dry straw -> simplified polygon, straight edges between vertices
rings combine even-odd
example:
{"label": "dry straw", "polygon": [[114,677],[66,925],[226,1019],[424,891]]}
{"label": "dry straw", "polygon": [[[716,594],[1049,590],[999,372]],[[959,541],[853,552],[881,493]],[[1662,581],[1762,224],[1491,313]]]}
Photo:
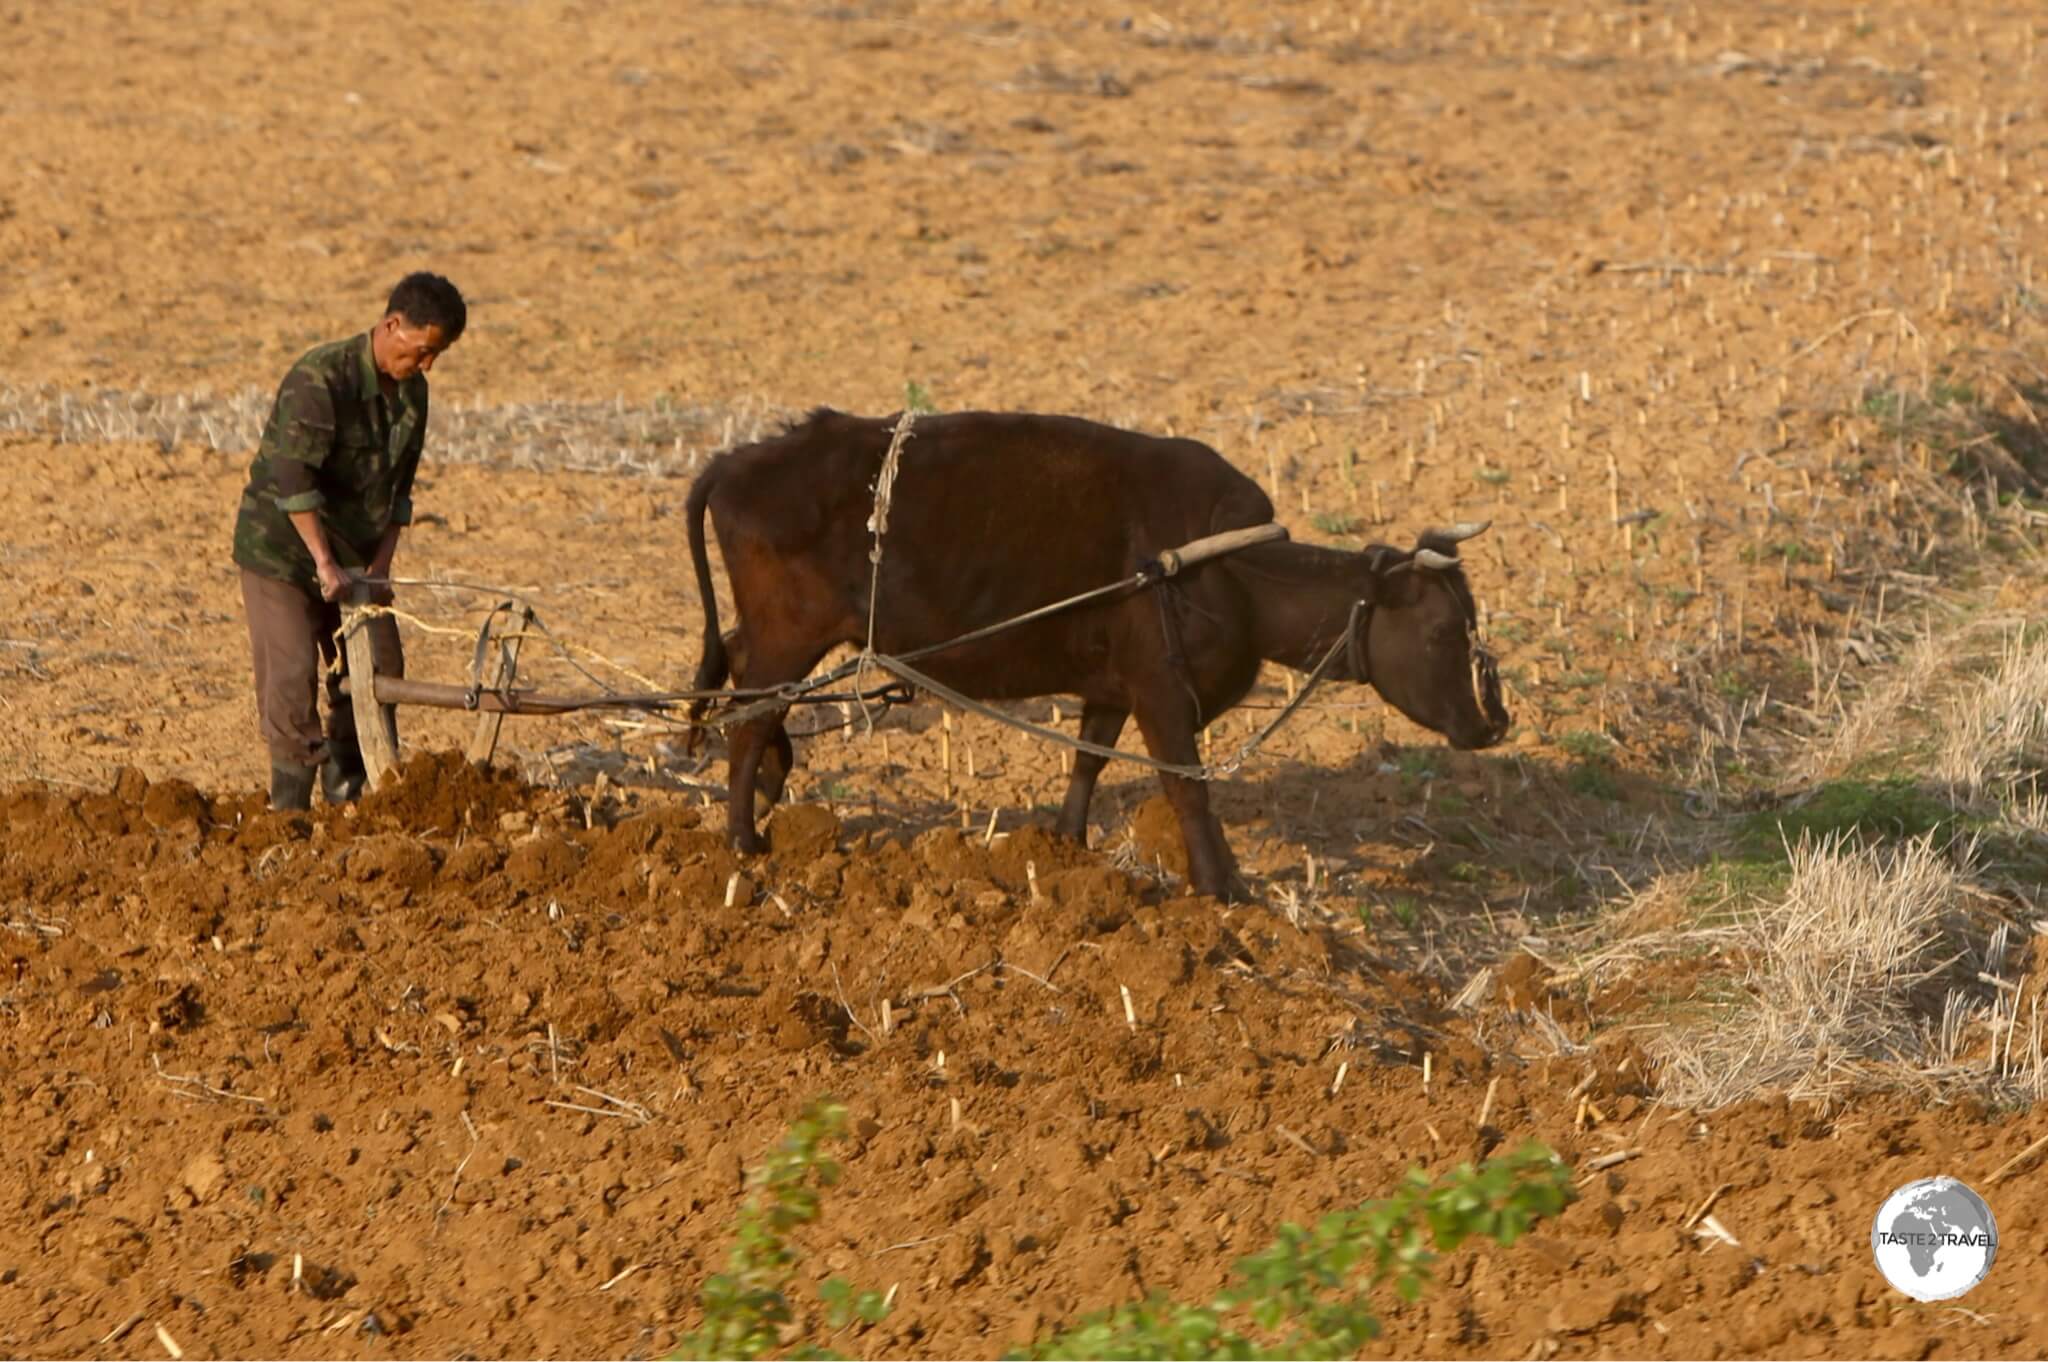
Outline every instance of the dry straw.
{"label": "dry straw", "polygon": [[1966,888],[1954,863],[1929,837],[1886,851],[1866,851],[1842,839],[1804,840],[1789,850],[1790,876],[1782,900],[1748,917],[1746,945],[1752,961],[1740,1001],[1705,1022],[1655,1035],[1650,1046],[1661,1063],[1663,1097],[1674,1104],[1708,1110],[1776,1089],[1797,1100],[1828,1099],[1873,1076],[1881,1065],[1902,1063],[1930,1069],[1954,1063],[1953,1037],[1930,1036],[1919,1023],[1912,996],[1940,976],[1950,956],[1946,941]]}
{"label": "dry straw", "polygon": [[[690,474],[714,451],[758,439],[792,413],[755,398],[717,406],[659,400],[643,403],[555,401],[493,405],[435,404],[430,455],[435,461],[550,471],[587,471],[673,477]],[[270,414],[274,394],[250,387],[231,394],[98,390],[81,394],[46,388],[20,389],[0,383],[0,433],[40,436],[64,443],[153,442],[165,450],[196,441],[221,454],[252,451]]]}

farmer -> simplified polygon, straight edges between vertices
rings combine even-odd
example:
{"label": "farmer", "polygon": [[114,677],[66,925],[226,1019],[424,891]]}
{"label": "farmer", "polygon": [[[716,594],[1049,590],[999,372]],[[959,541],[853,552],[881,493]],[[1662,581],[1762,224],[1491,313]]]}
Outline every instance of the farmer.
{"label": "farmer", "polygon": [[[299,359],[283,378],[242,495],[233,540],[251,641],[259,726],[271,759],[270,807],[275,810],[308,810],[316,771],[327,803],[349,802],[359,796],[366,777],[352,708],[340,691],[336,659],[340,604],[357,578],[387,579],[401,531],[413,518],[411,491],[421,455],[428,413],[428,369],[464,332],[467,308],[456,286],[437,274],[413,272],[397,283],[381,319],[367,333],[317,346]],[[378,672],[402,676],[403,660],[395,620],[383,615],[369,625]],[[329,715],[323,737],[316,693],[325,668]]]}

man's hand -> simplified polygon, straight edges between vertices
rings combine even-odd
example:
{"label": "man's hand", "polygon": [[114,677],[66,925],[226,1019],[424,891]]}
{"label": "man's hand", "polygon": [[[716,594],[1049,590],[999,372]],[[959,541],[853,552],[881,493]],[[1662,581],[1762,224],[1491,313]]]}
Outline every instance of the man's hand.
{"label": "man's hand", "polygon": [[332,557],[316,562],[316,571],[322,598],[329,601],[341,600],[348,594],[354,582],[354,573],[340,566]]}
{"label": "man's hand", "polygon": [[389,605],[394,598],[392,589],[388,584],[392,566],[402,529],[400,525],[390,525],[385,531],[365,573],[367,577],[374,579],[380,584],[371,588],[375,603]]}

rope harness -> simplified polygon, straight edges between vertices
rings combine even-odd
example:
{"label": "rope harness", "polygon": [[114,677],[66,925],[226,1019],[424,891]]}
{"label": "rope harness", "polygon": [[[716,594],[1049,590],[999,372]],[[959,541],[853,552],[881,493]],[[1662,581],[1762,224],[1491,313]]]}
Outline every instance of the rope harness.
{"label": "rope harness", "polygon": [[[1225,760],[1189,765],[1106,746],[1009,714],[945,685],[911,664],[917,660],[998,634],[1094,600],[1159,586],[1183,569],[1180,553],[1170,550],[1119,581],[1059,600],[948,640],[892,655],[867,651],[818,676],[777,686],[621,694],[581,665],[523,598],[502,588],[448,581],[400,578],[358,579],[367,585],[427,587],[501,595],[480,626],[473,651],[464,707],[474,711],[488,692],[507,704],[516,702],[519,689],[486,685],[483,678],[496,618],[524,609],[533,628],[577,670],[607,691],[578,707],[634,709],[659,714],[700,699],[740,701],[716,716],[669,723],[722,730],[801,704],[878,703],[886,707],[910,704],[920,689],[964,711],[1057,745],[1106,759],[1129,762],[1165,775],[1208,782],[1234,775],[1300,709],[1343,656],[1355,682],[1371,682],[1368,639],[1374,607],[1370,601],[1354,600],[1341,633],[1325,650],[1294,697]],[[1475,685],[1490,718],[1505,718],[1495,658],[1479,639],[1476,619],[1467,618]],[[888,685],[833,692],[826,688],[870,666],[897,678]],[[390,609],[374,606],[349,609],[338,637],[347,635]],[[525,634],[497,635],[500,640]]]}
{"label": "rope harness", "polygon": [[[679,725],[724,730],[799,704],[856,703],[892,707],[912,703],[915,690],[923,690],[963,710],[1069,748],[1108,759],[1128,761],[1167,774],[1208,781],[1233,773],[1304,704],[1341,654],[1363,657],[1362,643],[1355,637],[1371,606],[1355,602],[1345,632],[1326,651],[1297,695],[1225,762],[1190,766],[1104,746],[1010,715],[952,689],[911,665],[915,661],[981,640],[1088,603],[1155,587],[1184,570],[1184,550],[1169,550],[1118,581],[1058,600],[941,642],[890,655],[868,650],[818,676],[770,687],[619,693],[576,660],[568,644],[556,637],[527,599],[502,587],[452,581],[392,577],[356,579],[368,587],[424,587],[498,596],[477,630],[464,697],[465,709],[476,710],[487,693],[509,706],[517,702],[519,688],[489,685],[484,679],[492,642],[527,637],[526,633],[492,633],[497,619],[524,610],[529,626],[579,672],[606,693],[591,697],[580,708],[624,708],[660,714],[701,699],[736,702],[719,714],[695,720],[667,720]],[[379,616],[399,613],[384,605],[347,608],[337,638],[344,638]],[[826,688],[873,667],[897,679],[885,685],[833,692]]]}
{"label": "rope harness", "polygon": [[876,664],[912,685],[966,711],[1072,749],[1106,759],[1127,761],[1160,773],[1206,782],[1233,775],[1307,700],[1312,691],[1326,678],[1331,666],[1353,644],[1352,635],[1362,612],[1369,616],[1370,607],[1363,601],[1354,603],[1344,635],[1331,644],[1294,698],[1279,710],[1270,721],[1243,743],[1235,754],[1221,762],[1192,765],[1162,761],[1147,754],[1129,752],[1099,744],[1012,716],[943,685],[899,658],[877,657]]}
{"label": "rope harness", "polygon": [[[856,674],[855,691],[859,692],[868,667],[874,658],[874,642],[884,538],[903,446],[911,435],[916,415],[915,408],[906,406],[899,419],[884,455],[873,491],[874,504],[866,527],[874,537],[870,555],[871,572],[867,627]],[[873,730],[873,719],[865,701],[861,702],[862,715],[869,732]]]}

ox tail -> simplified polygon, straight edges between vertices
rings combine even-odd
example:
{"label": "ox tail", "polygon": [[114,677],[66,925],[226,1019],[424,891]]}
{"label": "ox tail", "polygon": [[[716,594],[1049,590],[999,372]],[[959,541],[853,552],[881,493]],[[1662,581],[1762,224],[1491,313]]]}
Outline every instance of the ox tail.
{"label": "ox tail", "polygon": [[[704,616],[702,658],[692,688],[702,691],[719,689],[727,682],[731,672],[730,660],[721,630],[705,535],[706,507],[719,469],[714,462],[695,481],[686,503],[689,545]],[[710,703],[708,699],[700,698],[691,702],[687,715],[693,720],[701,718]],[[702,738],[702,729],[692,731],[689,743],[692,750]]]}

